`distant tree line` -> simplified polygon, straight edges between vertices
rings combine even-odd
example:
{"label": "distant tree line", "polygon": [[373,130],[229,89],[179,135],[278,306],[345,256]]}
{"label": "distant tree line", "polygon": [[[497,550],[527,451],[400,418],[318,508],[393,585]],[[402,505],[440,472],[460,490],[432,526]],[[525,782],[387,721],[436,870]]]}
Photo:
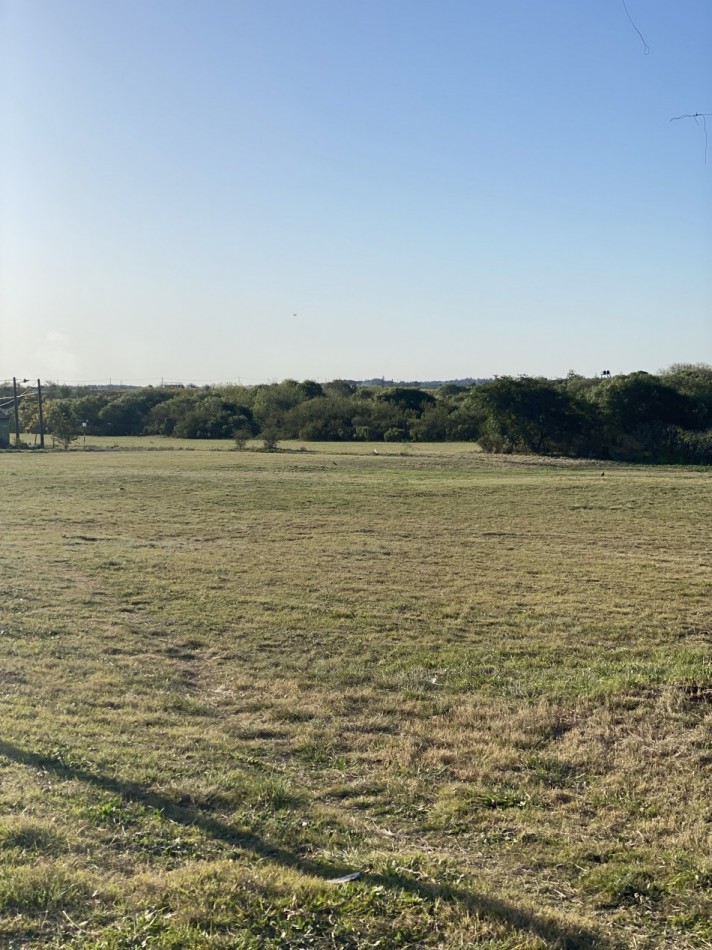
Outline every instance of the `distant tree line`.
{"label": "distant tree line", "polygon": [[[66,435],[69,418],[89,434],[108,436],[166,435],[190,439],[235,439],[239,447],[257,435],[272,446],[280,440],[421,442],[476,441],[485,451],[688,464],[712,464],[712,366],[704,364],[676,364],[656,375],[640,372],[607,378],[586,378],[571,371],[565,379],[506,377],[469,385],[447,384],[432,390],[407,386],[362,386],[339,380],[324,384],[292,380],[251,387],[238,386],[137,388],[116,391],[81,388],[57,393],[48,401],[46,416],[50,432],[55,418]],[[36,406],[23,405],[20,418],[25,432],[37,431]]]}

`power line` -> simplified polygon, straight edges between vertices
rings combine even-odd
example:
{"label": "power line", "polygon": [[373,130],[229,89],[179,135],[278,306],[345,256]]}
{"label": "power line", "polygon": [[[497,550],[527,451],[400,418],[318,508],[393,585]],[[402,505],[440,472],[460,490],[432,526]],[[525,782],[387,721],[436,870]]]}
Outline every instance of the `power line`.
{"label": "power line", "polygon": [[687,119],[694,119],[696,125],[700,125],[699,119],[703,120],[701,124],[703,129],[705,139],[704,160],[705,164],[707,164],[708,132],[707,134],[706,117],[712,116],[712,113],[706,113],[684,114],[672,117],[669,122]]}
{"label": "power line", "polygon": [[57,379],[45,380],[44,385],[48,387],[80,386],[110,388],[115,389],[126,388],[127,384],[134,385],[151,385],[168,387],[177,385],[186,386],[198,384],[209,384],[218,385],[222,384],[265,383],[272,381],[272,377],[253,377],[242,375],[232,377],[192,378],[186,379],[172,378],[167,375],[160,377],[120,377],[118,383],[113,376],[107,381],[98,380],[94,378],[88,379],[61,380]]}

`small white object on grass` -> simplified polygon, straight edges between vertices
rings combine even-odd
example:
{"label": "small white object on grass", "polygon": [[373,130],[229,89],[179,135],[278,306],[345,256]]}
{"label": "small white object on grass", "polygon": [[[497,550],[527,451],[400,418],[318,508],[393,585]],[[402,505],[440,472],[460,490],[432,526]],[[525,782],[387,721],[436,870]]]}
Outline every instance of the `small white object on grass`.
{"label": "small white object on grass", "polygon": [[355,872],[339,877],[327,880],[328,884],[337,884],[348,883],[356,880],[361,877],[361,872]]}

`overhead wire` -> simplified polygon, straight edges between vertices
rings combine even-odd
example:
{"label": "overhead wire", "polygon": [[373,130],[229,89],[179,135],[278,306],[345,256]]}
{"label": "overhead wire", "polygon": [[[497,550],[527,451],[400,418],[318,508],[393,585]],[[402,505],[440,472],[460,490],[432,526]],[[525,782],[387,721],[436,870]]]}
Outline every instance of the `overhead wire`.
{"label": "overhead wire", "polygon": [[684,114],[672,117],[670,122],[686,119],[694,119],[696,125],[700,125],[699,119],[703,120],[701,124],[703,129],[705,141],[704,156],[704,163],[707,164],[708,139],[708,135],[706,123],[706,117],[712,116],[712,113],[701,113],[697,112],[692,114]]}

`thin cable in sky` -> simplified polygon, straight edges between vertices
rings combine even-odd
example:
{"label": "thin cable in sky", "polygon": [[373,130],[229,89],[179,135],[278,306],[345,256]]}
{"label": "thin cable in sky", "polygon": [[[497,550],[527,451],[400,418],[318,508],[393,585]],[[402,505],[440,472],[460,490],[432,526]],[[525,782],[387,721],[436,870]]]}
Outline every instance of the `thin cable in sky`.
{"label": "thin cable in sky", "polygon": [[625,0],[621,0],[624,10],[629,21],[642,42],[644,55],[648,55],[650,53],[650,49],[641,32],[632,18],[630,14]]}
{"label": "thin cable in sky", "polygon": [[692,118],[699,127],[700,124],[699,119],[701,119],[705,140],[704,161],[707,165],[708,135],[706,125],[706,117],[712,116],[712,113],[696,113],[692,114],[685,114],[677,116],[671,118],[669,122]]}

